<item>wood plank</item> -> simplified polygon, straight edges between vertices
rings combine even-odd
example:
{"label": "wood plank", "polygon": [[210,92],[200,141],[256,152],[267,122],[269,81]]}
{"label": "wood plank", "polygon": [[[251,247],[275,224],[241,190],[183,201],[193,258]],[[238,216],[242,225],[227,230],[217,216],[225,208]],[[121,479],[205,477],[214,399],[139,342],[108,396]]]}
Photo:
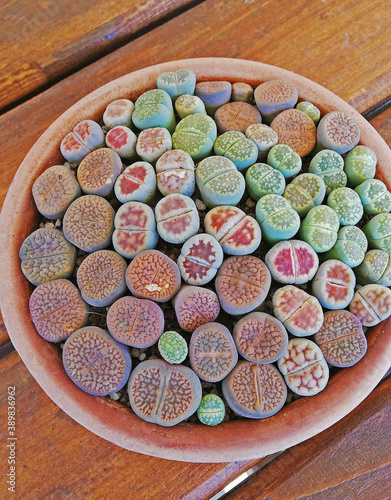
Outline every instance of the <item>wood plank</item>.
{"label": "wood plank", "polygon": [[56,0],[40,0],[33,2],[26,0],[14,0],[2,3],[0,9],[0,44],[2,55],[0,64],[0,93],[0,109],[80,68],[126,42],[138,33],[181,9],[189,7],[193,0],[146,0],[142,2],[135,0],[84,0],[82,5],[76,0],[64,2]]}

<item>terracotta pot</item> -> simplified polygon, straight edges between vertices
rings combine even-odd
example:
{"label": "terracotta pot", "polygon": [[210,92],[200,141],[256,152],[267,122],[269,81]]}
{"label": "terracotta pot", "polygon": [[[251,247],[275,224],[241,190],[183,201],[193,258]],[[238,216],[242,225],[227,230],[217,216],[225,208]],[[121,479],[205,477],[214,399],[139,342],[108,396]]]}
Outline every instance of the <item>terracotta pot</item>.
{"label": "terracotta pot", "polygon": [[234,59],[207,58],[185,60],[162,64],[140,70],[120,78],[98,89],[82,99],[56,120],[35,144],[21,165],[12,183],[5,201],[1,217],[1,252],[2,272],[0,277],[1,305],[5,323],[13,344],[31,373],[51,399],[71,417],[94,433],[126,449],[163,458],[194,462],[221,462],[254,459],[292,446],[311,437],[337,422],[354,408],[372,391],[389,367],[391,354],[391,321],[383,322],[368,333],[368,352],[360,362],[349,369],[339,370],[322,392],[314,397],[302,398],[288,405],[273,417],[263,420],[245,420],[209,427],[198,424],[183,423],[171,428],[165,428],[141,420],[128,409],[108,398],[90,396],[73,384],[64,371],[58,348],[42,339],[37,333],[30,318],[28,304],[31,288],[21,271],[18,253],[22,242],[36,227],[39,218],[31,194],[32,183],[46,167],[62,162],[59,147],[61,140],[80,120],[88,118],[99,121],[107,104],[113,100],[124,97],[134,100],[143,92],[156,86],[156,78],[160,73],[186,67],[196,73],[198,81],[214,79],[248,82],[254,86],[266,80],[282,78],[291,82],[299,89],[299,98],[313,102],[324,113],[334,110],[342,110],[353,118],[361,129],[361,144],[367,145],[376,152],[378,159],[377,176],[391,188],[391,154],[387,145],[368,122],[345,102],[321,86],[288,71],[260,63]]}

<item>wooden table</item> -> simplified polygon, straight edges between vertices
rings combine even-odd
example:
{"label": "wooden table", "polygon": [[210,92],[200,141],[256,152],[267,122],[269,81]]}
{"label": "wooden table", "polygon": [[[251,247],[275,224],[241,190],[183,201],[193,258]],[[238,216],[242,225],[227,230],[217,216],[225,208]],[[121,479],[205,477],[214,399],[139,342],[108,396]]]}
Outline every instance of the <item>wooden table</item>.
{"label": "wooden table", "polygon": [[[181,58],[209,56],[235,57],[260,61],[292,70],[326,87],[347,101],[368,119],[390,145],[391,141],[390,79],[391,69],[390,2],[323,0],[319,1],[199,0],[87,0],[83,2],[51,0],[21,0],[0,6],[0,42],[2,50],[0,65],[0,170],[1,174],[0,197],[2,204],[10,182],[24,156],[42,132],[69,106],[97,87],[121,75],[152,64]],[[16,499],[123,499],[207,499],[259,461],[213,464],[193,464],[162,460],[123,450],[90,433],[67,416],[41,390],[13,349],[2,321],[0,327],[0,395],[2,424],[0,428],[1,498],[13,498],[7,488],[6,404],[8,386],[16,386],[17,440]],[[278,456],[247,482],[229,494],[227,498],[254,499],[385,499],[390,497],[391,442],[390,427],[391,380],[388,376],[363,403],[335,426]]]}

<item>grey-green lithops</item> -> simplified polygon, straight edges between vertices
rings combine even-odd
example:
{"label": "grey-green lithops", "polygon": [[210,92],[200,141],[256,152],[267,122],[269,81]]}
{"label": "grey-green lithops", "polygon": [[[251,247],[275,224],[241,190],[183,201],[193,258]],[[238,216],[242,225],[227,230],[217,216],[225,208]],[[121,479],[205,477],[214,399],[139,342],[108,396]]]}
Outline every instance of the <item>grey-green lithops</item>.
{"label": "grey-green lithops", "polygon": [[320,111],[315,105],[310,102],[306,101],[302,101],[296,105],[296,108],[306,113],[314,122],[316,125],[319,121],[320,117]]}
{"label": "grey-green lithops", "polygon": [[321,204],[325,196],[326,190],[325,184],[322,178],[316,174],[306,173],[298,176],[289,184],[286,187],[283,196],[289,201],[292,206],[298,213],[303,218],[309,211],[313,207]]}
{"label": "grey-green lithops", "polygon": [[249,168],[246,173],[246,180],[247,188],[251,198],[256,201],[257,201],[263,196],[270,194],[282,195],[285,188],[285,179],[281,172],[266,164],[262,163],[256,163]]}
{"label": "grey-green lithops", "polygon": [[185,118],[187,116],[194,114],[206,114],[205,106],[202,100],[198,96],[183,94],[176,99],[175,103],[175,107],[176,111],[181,119]]}
{"label": "grey-green lithops", "polygon": [[363,231],[367,237],[369,244],[372,248],[377,248],[383,250],[391,255],[391,213],[384,213],[375,216],[363,227]]}
{"label": "grey-green lithops", "polygon": [[354,188],[366,180],[374,178],[376,171],[377,158],[375,153],[370,148],[360,145],[353,148],[345,157],[345,169],[348,179],[348,185]]}
{"label": "grey-green lithops", "polygon": [[344,171],[344,161],[342,156],[334,150],[324,149],[316,154],[312,159],[309,166],[309,172],[321,176],[325,183],[327,196],[332,191],[340,187],[345,187],[347,183],[347,177]]}
{"label": "grey-green lithops", "polygon": [[299,173],[302,167],[302,161],[300,157],[290,146],[282,144],[277,144],[271,148],[268,154],[267,159],[267,163],[274,168],[278,170],[283,174],[285,178],[289,178]]}
{"label": "grey-green lithops", "polygon": [[339,259],[352,268],[360,265],[364,258],[368,247],[368,242],[366,237],[362,230],[356,226],[344,226],[338,231],[338,235],[336,243],[326,254],[326,259]]}
{"label": "grey-green lithops", "polygon": [[168,129],[171,134],[174,130],[176,124],[171,97],[165,91],[160,89],[153,89],[142,94],[135,102],[135,108],[132,117],[133,124],[141,130],[156,127],[163,127]]}
{"label": "grey-green lithops", "polygon": [[299,237],[311,245],[314,250],[319,253],[325,252],[331,249],[337,240],[338,229],[340,225],[338,216],[332,208],[324,205],[314,207],[310,210],[305,218],[302,222],[299,234]]}
{"label": "grey-green lithops", "polygon": [[269,194],[262,197],[258,202],[256,206],[256,218],[261,227],[264,238],[270,245],[282,240],[287,240],[291,238],[296,234],[300,227],[300,217],[287,200],[281,196],[273,194]]}
{"label": "grey-green lithops", "polygon": [[191,71],[186,69],[182,69],[172,72],[167,72],[160,75],[157,79],[157,87],[167,92],[174,101],[181,95],[186,94],[193,95],[196,83],[196,78],[195,74]]}
{"label": "grey-green lithops", "polygon": [[335,189],[331,192],[328,198],[327,203],[338,215],[341,226],[350,225],[355,225],[360,221],[363,215],[363,207],[359,195],[351,189],[347,187],[343,187]]}
{"label": "grey-green lithops", "polygon": [[255,123],[250,125],[245,131],[246,137],[252,140],[255,144],[258,150],[258,159],[266,159],[268,153],[273,146],[277,145],[278,141],[278,136],[276,132],[270,127],[264,124],[259,123]]}
{"label": "grey-green lithops", "polygon": [[223,400],[218,396],[214,394],[206,394],[202,399],[200,405],[197,410],[197,415],[201,423],[211,426],[215,426],[223,421],[225,414],[225,408]]}
{"label": "grey-green lithops", "polygon": [[211,152],[217,136],[217,128],[213,119],[207,115],[201,114],[193,114],[186,117],[179,122],[172,137],[173,149],[181,149],[190,155],[194,161],[199,161],[207,157]]}
{"label": "grey-green lithops", "polygon": [[357,282],[362,285],[373,283],[380,284],[386,286],[391,286],[391,258],[389,254],[379,249],[374,249],[367,252],[363,261],[355,270]]}
{"label": "grey-green lithops", "polygon": [[258,155],[257,147],[254,142],[249,139],[242,133],[238,131],[228,131],[219,136],[214,143],[214,151],[216,155],[224,156],[230,159],[240,171],[245,169],[256,162]]}
{"label": "grey-green lithops", "polygon": [[368,179],[354,189],[359,195],[365,212],[374,215],[391,211],[391,193],[387,189],[386,185],[382,181],[375,179]]}
{"label": "grey-green lithops", "polygon": [[174,331],[168,331],[163,333],[159,339],[158,344],[158,348],[160,353],[164,360],[171,364],[178,364],[182,363],[185,359],[188,353],[188,346],[186,341],[181,335]]}

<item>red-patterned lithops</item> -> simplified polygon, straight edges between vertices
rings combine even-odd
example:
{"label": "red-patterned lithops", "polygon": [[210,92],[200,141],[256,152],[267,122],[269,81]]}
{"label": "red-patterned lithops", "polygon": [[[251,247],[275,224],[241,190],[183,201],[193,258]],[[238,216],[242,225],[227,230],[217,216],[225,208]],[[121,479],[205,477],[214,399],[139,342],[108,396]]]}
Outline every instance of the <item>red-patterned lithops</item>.
{"label": "red-patterned lithops", "polygon": [[321,328],[323,321],[323,310],[318,300],[304,291],[292,285],[286,285],[275,292],[273,296],[273,310],[274,314],[284,325],[287,330],[294,335],[301,337],[315,334]]}
{"label": "red-patterned lithops", "polygon": [[136,151],[139,156],[145,161],[153,163],[157,161],[162,154],[167,151],[172,149],[172,141],[170,133],[166,128],[160,127],[153,128],[149,128],[141,131],[137,140]]}
{"label": "red-patterned lithops", "polygon": [[197,410],[202,398],[202,389],[200,380],[191,369],[183,365],[171,365],[163,360],[156,359],[141,362],[133,371],[128,382],[128,391],[131,408],[138,416],[144,420],[164,426],[172,426],[188,418]]}
{"label": "red-patterned lithops", "polygon": [[263,365],[246,361],[240,361],[232,371],[229,376],[224,379],[222,386],[224,396],[227,403],[232,410],[239,415],[244,417],[258,419],[266,418],[271,416],[278,412],[284,405],[287,397],[287,389],[282,376],[274,366],[270,364]]}
{"label": "red-patterned lithops", "polygon": [[88,154],[81,162],[77,171],[77,179],[83,192],[87,194],[93,194],[106,197],[111,194],[116,180],[122,170],[122,163],[118,154],[114,151],[108,148],[100,148]]}
{"label": "red-patterned lithops", "polygon": [[103,396],[116,392],[122,388],[128,380],[131,368],[131,358],[125,346],[117,342],[104,330],[100,328],[92,326],[87,326],[76,331],[66,340],[63,351],[63,363],[66,372],[71,379],[78,387],[92,395]]}
{"label": "red-patterned lithops", "polygon": [[236,324],[233,331],[233,335],[238,351],[246,360],[262,364],[274,362],[280,358],[285,351],[288,343],[288,336],[285,328],[281,322],[269,314],[261,312],[252,312],[239,320]]}
{"label": "red-patterned lithops", "polygon": [[220,244],[215,238],[208,234],[203,233],[195,235],[187,240],[184,244],[181,250],[181,254],[178,258],[177,263],[179,267],[182,278],[185,282],[191,285],[203,285],[211,281],[216,274],[223,261],[223,251]]}
{"label": "red-patterned lithops", "polygon": [[171,150],[166,152],[158,159],[156,164],[157,184],[159,191],[165,196],[172,193],[180,193],[187,196],[190,196],[194,193],[195,185],[194,161],[189,154],[181,150]]}
{"label": "red-patterned lithops", "polygon": [[175,297],[174,302],[175,311],[178,322],[181,328],[186,331],[192,332],[197,328],[203,324],[215,321],[220,311],[220,306],[217,295],[211,290],[196,286],[190,286],[184,285]]}
{"label": "red-patterned lithops", "polygon": [[353,119],[345,113],[341,111],[333,111],[326,114],[320,121],[317,128],[317,136],[318,148],[323,149],[325,148],[333,150],[340,154],[346,153],[358,144],[360,137],[360,129]]}
{"label": "red-patterned lithops", "polygon": [[189,349],[189,354],[191,365],[193,369],[201,379],[210,382],[217,382],[223,380],[234,367],[238,360],[238,353],[234,341],[230,332],[224,325],[215,322],[211,322],[198,327],[193,333],[191,337]]}
{"label": "red-patterned lithops", "polygon": [[298,240],[280,241],[272,247],[265,256],[265,262],[270,271],[273,278],[280,283],[289,284],[301,284],[306,283],[313,278],[319,266],[319,259],[316,253],[308,243]]}
{"label": "red-patterned lithops", "polygon": [[156,204],[155,211],[157,226],[157,230],[162,239],[170,243],[179,244],[183,243],[192,236],[196,234],[199,228],[200,223],[199,216],[195,203],[190,197],[178,193],[174,193],[166,196]]}
{"label": "red-patterned lithops", "polygon": [[136,149],[137,137],[133,131],[127,127],[120,125],[122,126],[117,126],[110,130],[106,135],[105,141],[107,146],[116,152],[121,158],[128,159],[133,159],[136,155]]}
{"label": "red-patterned lithops", "polygon": [[375,284],[368,284],[357,290],[349,306],[349,310],[361,321],[362,325],[368,327],[373,326],[388,318],[391,314],[391,290],[383,285]]}
{"label": "red-patterned lithops", "polygon": [[150,299],[159,302],[166,302],[173,298],[179,290],[181,282],[181,278],[178,266],[173,260],[158,250],[147,250],[139,254],[132,260],[126,272],[126,282],[129,289],[135,297]]}
{"label": "red-patterned lithops", "polygon": [[215,113],[214,118],[219,132],[222,133],[229,131],[238,131],[244,133],[249,126],[253,124],[262,122],[262,117],[256,107],[244,102],[230,102],[220,107]]}
{"label": "red-patterned lithops", "polygon": [[146,203],[150,203],[155,195],[156,191],[156,178],[155,171],[152,165],[148,162],[140,161],[129,165],[117,179],[114,188],[115,194],[118,200],[123,203],[131,201],[138,201]]}
{"label": "red-patterned lithops", "polygon": [[89,308],[85,301],[81,298],[79,290],[69,281],[65,279],[59,279],[41,284],[35,289],[30,297],[29,304],[29,308],[32,320],[38,333],[45,339],[51,342],[60,342],[66,339],[75,331],[83,327],[87,324],[87,315]]}
{"label": "red-patterned lithops", "polygon": [[89,153],[94,150],[104,146],[104,134],[99,124],[91,120],[83,120],[74,127],[73,131],[66,135],[62,141],[60,147],[61,152],[65,159],[73,163],[78,163]]}
{"label": "red-patterned lithops", "polygon": [[278,361],[278,368],[284,376],[286,384],[295,393],[301,396],[309,396],[316,395],[325,388],[329,378],[329,369],[321,350],[315,343],[307,339],[296,339],[289,340],[287,349],[283,355]]}
{"label": "red-patterned lithops", "polygon": [[295,86],[294,86],[289,82],[282,80],[270,80],[259,85],[254,92],[254,96],[257,106],[266,122],[269,123],[282,111],[294,107],[298,98],[298,92]]}
{"label": "red-patterned lithops", "polygon": [[278,134],[278,142],[289,146],[301,157],[308,155],[312,150],[316,143],[316,127],[312,119],[304,112],[297,109],[283,110],[271,123],[271,128]]}
{"label": "red-patterned lithops", "polygon": [[154,248],[156,246],[158,238],[154,213],[150,206],[140,202],[134,201],[126,203],[120,207],[116,214],[114,221],[115,229],[112,238],[114,248],[118,253],[127,258],[132,258],[142,251]]}
{"label": "red-patterned lithops", "polygon": [[354,273],[351,268],[341,261],[337,260],[327,260],[321,264],[312,284],[312,291],[323,307],[330,309],[343,309],[349,305],[353,297],[356,280]]}
{"label": "red-patterned lithops", "polygon": [[324,322],[322,328],[315,334],[315,341],[319,346],[327,362],[332,365],[341,368],[353,366],[365,355],[367,348],[367,342],[360,320],[350,312],[346,310],[327,311],[324,316]]}
{"label": "red-patterned lithops", "polygon": [[110,333],[117,341],[130,346],[140,348],[146,348],[156,343],[164,330],[164,316],[160,307],[154,301],[127,296],[117,299],[111,306],[107,314],[107,326]]}
{"label": "red-patterned lithops", "polygon": [[215,282],[215,287],[222,307],[228,314],[238,315],[247,313],[255,309],[263,303],[270,288],[271,282],[271,278],[270,273],[264,262],[253,256],[237,256],[231,257],[225,260],[219,270]]}
{"label": "red-patterned lithops", "polygon": [[120,126],[124,126],[128,127],[132,124],[131,117],[135,107],[133,102],[127,99],[119,99],[110,103],[107,107],[103,115],[103,121],[106,126],[111,127]]}

